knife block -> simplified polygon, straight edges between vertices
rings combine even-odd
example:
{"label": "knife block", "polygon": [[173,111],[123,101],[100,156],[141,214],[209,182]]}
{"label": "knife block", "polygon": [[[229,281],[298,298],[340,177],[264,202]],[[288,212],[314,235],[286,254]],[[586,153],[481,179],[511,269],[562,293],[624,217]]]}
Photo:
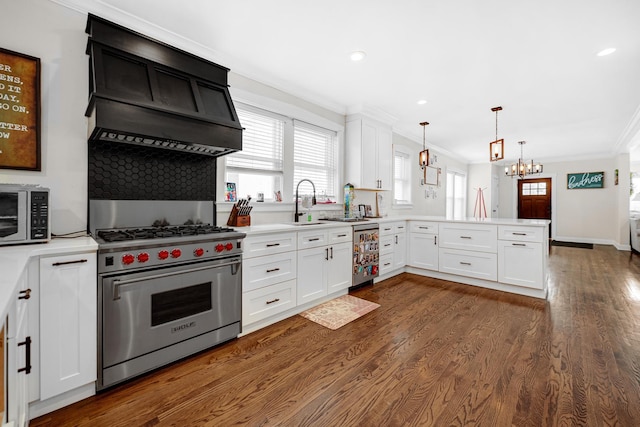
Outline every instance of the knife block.
{"label": "knife block", "polygon": [[251,224],[251,215],[239,215],[239,211],[236,205],[234,204],[227,223],[228,226],[237,226],[235,227],[250,226]]}

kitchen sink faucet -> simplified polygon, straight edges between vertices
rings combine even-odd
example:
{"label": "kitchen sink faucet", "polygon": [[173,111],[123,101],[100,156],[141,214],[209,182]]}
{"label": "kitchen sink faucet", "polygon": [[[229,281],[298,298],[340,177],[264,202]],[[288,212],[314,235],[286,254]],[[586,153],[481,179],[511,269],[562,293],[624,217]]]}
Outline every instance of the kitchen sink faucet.
{"label": "kitchen sink faucet", "polygon": [[313,192],[312,205],[316,205],[316,191],[314,183],[311,180],[307,179],[303,179],[298,182],[298,183],[296,187],[295,202],[295,207],[294,222],[299,222],[299,217],[303,214],[298,212],[298,190],[300,185],[303,181],[307,181],[311,184],[313,188]]}

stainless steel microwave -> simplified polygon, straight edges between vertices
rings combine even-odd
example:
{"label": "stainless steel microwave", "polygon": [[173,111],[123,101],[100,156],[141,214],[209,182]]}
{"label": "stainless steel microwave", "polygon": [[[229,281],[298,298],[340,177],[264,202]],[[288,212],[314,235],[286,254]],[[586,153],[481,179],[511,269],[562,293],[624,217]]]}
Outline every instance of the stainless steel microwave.
{"label": "stainless steel microwave", "polygon": [[0,184],[0,245],[36,243],[50,241],[49,189],[34,185],[8,184]]}

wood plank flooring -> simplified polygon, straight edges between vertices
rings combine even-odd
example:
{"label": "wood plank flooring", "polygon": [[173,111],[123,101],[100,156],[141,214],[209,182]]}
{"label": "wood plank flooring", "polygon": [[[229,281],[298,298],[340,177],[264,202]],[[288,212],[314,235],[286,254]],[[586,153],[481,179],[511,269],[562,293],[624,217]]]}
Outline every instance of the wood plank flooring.
{"label": "wood plank flooring", "polygon": [[448,426],[453,425],[510,426],[609,425],[640,426],[640,256],[597,245],[593,250],[553,246],[550,261],[551,278],[549,301],[540,300],[407,274],[395,277],[352,294],[379,303],[382,307],[335,331],[296,316],[32,421],[31,426]]}

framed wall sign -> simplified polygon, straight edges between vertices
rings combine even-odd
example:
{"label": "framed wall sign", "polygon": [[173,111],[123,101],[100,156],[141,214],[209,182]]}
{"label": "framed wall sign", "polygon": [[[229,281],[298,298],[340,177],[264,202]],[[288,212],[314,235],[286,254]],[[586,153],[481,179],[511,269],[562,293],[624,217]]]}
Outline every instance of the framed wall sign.
{"label": "framed wall sign", "polygon": [[567,174],[567,189],[581,189],[604,188],[604,172],[602,171],[600,172],[593,172],[575,173],[571,173]]}
{"label": "framed wall sign", "polygon": [[0,48],[0,168],[41,171],[40,123],[40,59]]}

